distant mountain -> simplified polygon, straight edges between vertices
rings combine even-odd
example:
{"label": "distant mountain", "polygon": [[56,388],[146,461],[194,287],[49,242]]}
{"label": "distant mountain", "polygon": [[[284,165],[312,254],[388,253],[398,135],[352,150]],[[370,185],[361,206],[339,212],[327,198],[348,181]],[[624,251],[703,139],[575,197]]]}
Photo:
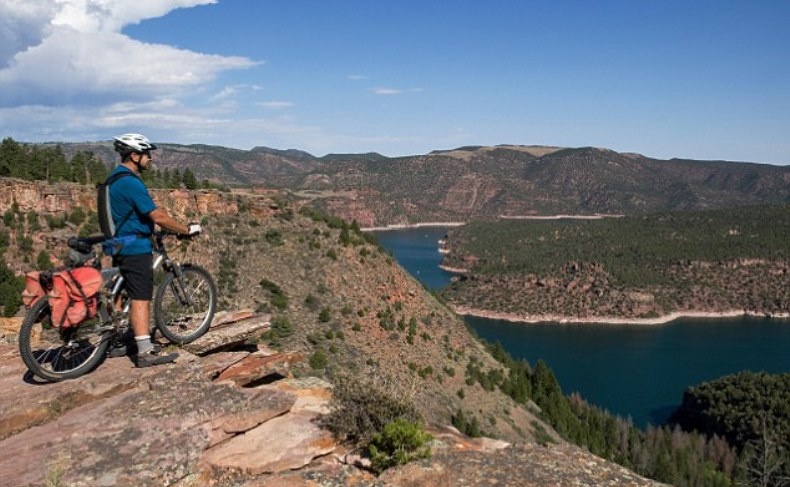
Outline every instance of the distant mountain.
{"label": "distant mountain", "polygon": [[[389,158],[377,153],[359,154],[332,154],[319,158],[300,150],[279,150],[261,147],[248,151],[205,145],[163,144],[156,163],[159,168],[191,168],[197,178],[234,186],[260,185],[288,189],[296,193],[307,191],[321,206],[348,219],[356,219],[364,226],[439,221],[461,221],[534,215],[575,214],[636,214],[675,210],[716,208],[771,203],[790,203],[790,167],[728,161],[658,160],[635,154],[590,147],[576,148],[507,145],[495,146],[471,146],[406,157]],[[79,150],[91,150],[108,163],[116,159],[109,143],[61,144],[68,156]]]}

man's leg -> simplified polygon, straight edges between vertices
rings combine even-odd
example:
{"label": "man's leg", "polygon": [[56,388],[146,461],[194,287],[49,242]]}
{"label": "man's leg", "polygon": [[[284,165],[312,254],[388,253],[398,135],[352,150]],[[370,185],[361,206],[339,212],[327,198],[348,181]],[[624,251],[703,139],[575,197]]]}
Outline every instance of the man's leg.
{"label": "man's leg", "polygon": [[137,354],[144,353],[154,349],[150,339],[150,301],[133,299],[131,302],[130,313],[130,320],[134,334],[137,347]]}
{"label": "man's leg", "polygon": [[130,321],[135,337],[137,352],[134,360],[137,367],[145,367],[172,362],[179,356],[176,352],[165,355],[160,355],[151,342],[150,331],[150,304],[153,293],[153,282],[152,259],[151,254],[123,256],[120,262],[120,269],[126,280],[126,290],[131,300],[130,313]]}

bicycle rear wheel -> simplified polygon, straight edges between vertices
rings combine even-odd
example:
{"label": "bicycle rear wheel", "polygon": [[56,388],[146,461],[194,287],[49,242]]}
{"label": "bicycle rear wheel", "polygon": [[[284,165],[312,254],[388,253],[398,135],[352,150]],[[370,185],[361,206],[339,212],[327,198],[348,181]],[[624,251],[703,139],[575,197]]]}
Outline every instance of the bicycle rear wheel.
{"label": "bicycle rear wheel", "polygon": [[104,359],[109,340],[109,334],[98,330],[106,320],[102,319],[103,310],[98,316],[83,323],[77,327],[61,330],[52,324],[49,304],[45,298],[39,300],[26,314],[21,326],[18,340],[21,357],[31,373],[42,379],[53,382],[79,377],[94,369]]}
{"label": "bicycle rear wheel", "polygon": [[157,288],[154,300],[154,315],[156,327],[169,340],[175,343],[184,344],[189,343],[204,335],[209,328],[214,315],[217,303],[217,291],[216,286],[210,274],[202,267],[195,265],[183,265],[181,269],[181,279],[177,278],[173,272],[168,273],[161,285]]}

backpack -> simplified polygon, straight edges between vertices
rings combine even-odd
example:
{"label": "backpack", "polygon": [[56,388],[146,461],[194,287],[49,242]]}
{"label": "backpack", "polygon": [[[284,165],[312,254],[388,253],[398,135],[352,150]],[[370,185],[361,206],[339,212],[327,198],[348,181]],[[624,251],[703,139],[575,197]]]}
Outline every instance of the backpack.
{"label": "backpack", "polygon": [[26,287],[22,294],[23,303],[29,309],[41,298],[46,296],[51,312],[52,324],[59,328],[65,328],[76,327],[87,319],[95,317],[98,311],[99,295],[103,282],[101,272],[93,267],[87,266],[51,272],[30,272],[26,274]]}
{"label": "backpack", "polygon": [[122,177],[131,176],[135,177],[139,179],[137,175],[127,171],[122,171],[112,175],[103,183],[97,184],[97,210],[100,229],[106,240],[102,243],[103,254],[111,256],[118,254],[124,246],[140,237],[133,235],[118,237],[116,235],[118,228],[130,218],[132,213],[127,214],[118,226],[116,226],[112,217],[112,213],[110,193],[110,188],[113,183]]}
{"label": "backpack", "polygon": [[28,309],[32,308],[35,303],[42,297],[46,295],[46,294],[40,282],[40,276],[41,272],[37,271],[25,273],[25,288],[22,292],[22,302],[25,308]]}

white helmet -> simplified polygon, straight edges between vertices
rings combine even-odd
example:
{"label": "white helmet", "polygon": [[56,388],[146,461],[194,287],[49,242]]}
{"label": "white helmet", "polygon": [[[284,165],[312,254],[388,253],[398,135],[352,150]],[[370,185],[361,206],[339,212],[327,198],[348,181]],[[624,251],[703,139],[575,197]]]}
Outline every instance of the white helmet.
{"label": "white helmet", "polygon": [[142,135],[130,133],[114,137],[114,147],[116,151],[122,154],[127,154],[132,152],[136,152],[140,153],[146,151],[157,150],[156,146],[150,142],[148,138]]}

